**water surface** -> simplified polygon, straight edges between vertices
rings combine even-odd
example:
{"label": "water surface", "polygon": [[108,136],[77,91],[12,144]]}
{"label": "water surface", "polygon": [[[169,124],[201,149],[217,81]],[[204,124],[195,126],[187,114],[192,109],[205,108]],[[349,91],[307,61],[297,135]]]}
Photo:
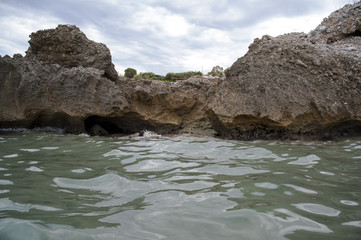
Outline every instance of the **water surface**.
{"label": "water surface", "polygon": [[80,136],[26,131],[16,133],[0,132],[0,239],[329,239],[361,239],[361,138],[327,142],[277,141],[261,141],[245,142],[186,136],[163,137],[159,136],[140,137],[135,139]]}

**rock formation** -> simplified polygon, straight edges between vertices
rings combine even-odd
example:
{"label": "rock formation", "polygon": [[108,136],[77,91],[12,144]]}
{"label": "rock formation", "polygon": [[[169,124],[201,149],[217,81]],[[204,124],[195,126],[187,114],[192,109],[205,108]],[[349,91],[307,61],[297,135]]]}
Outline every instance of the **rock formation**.
{"label": "rock formation", "polygon": [[117,78],[109,51],[104,45],[92,42],[75,26],[62,25],[54,30],[40,31],[31,35],[30,46],[26,56],[0,57],[0,127],[26,127],[51,126],[65,128],[67,132],[78,133],[86,131],[94,135],[121,134],[130,134],[144,130],[151,130],[161,134],[168,133],[191,133],[221,136],[226,138],[250,140],[255,139],[276,139],[326,138],[342,135],[361,135],[361,38],[360,34],[361,2],[347,6],[333,13],[309,34],[299,33],[286,34],[278,37],[263,36],[252,43],[247,54],[236,61],[226,73],[226,79],[197,77],[175,83]]}
{"label": "rock formation", "polygon": [[24,127],[28,128],[50,126],[62,128],[66,128],[68,132],[80,132],[84,131],[84,120],[89,114],[108,115],[120,113],[123,108],[128,105],[116,84],[108,79],[103,77],[104,71],[95,68],[85,67],[64,68],[56,64],[45,64],[36,60],[25,58],[20,55],[15,55],[14,58],[6,57],[0,58],[0,72],[1,76],[0,85],[0,127]]}
{"label": "rock formation", "polygon": [[30,40],[29,42],[30,46],[26,53],[26,57],[38,60],[48,64],[57,64],[68,68],[81,66],[84,67],[90,67],[102,70],[104,70],[104,77],[108,78],[114,81],[117,80],[118,76],[111,59],[110,50],[103,44],[89,40],[84,33],[80,31],[78,27],[71,25],[60,25],[54,29],[38,31],[30,35]]}
{"label": "rock formation", "polygon": [[324,19],[320,25],[314,30],[310,32],[310,38],[313,43],[333,43],[337,41],[348,37],[355,36],[361,36],[361,20],[360,16],[361,8],[361,1],[352,5],[347,5],[340,9],[332,13],[329,17]]}
{"label": "rock formation", "polygon": [[343,8],[333,13],[327,18],[313,31],[309,35],[301,33],[286,34],[275,38],[268,36],[264,36],[260,39],[255,39],[254,43],[250,45],[248,53],[243,57],[237,60],[227,72],[227,81],[222,82],[219,86],[213,101],[210,106],[221,124],[218,130],[224,135],[242,139],[263,138],[296,138],[300,136],[315,135],[322,137],[340,134],[361,134],[360,120],[361,114],[361,39],[360,35],[361,25],[361,1],[353,5],[347,5]]}
{"label": "rock formation", "polygon": [[160,134],[169,133],[194,133],[212,135],[216,134],[206,114],[208,109],[207,104],[209,100],[215,93],[214,91],[218,81],[212,81],[199,77],[192,77],[191,79],[180,81],[173,83],[156,81],[142,80],[130,80],[124,79],[117,82],[124,92],[124,96],[127,100],[129,105],[121,119],[117,119],[117,125],[129,131],[140,131],[146,129],[154,131]]}
{"label": "rock formation", "polygon": [[[243,57],[237,60],[227,72],[227,80],[221,83],[211,106],[215,114],[219,119],[224,127],[222,131],[237,138],[245,136],[252,138],[263,138],[274,137],[278,138],[283,136],[317,134],[327,135],[331,133],[333,126],[340,124],[351,124],[355,120],[360,120],[361,112],[361,58],[346,51],[348,47],[343,44],[326,45],[312,44],[306,34],[288,34],[274,38],[265,35],[262,39],[257,39],[249,48],[249,52]],[[361,39],[357,37],[345,42],[354,42],[353,47],[361,50]]]}

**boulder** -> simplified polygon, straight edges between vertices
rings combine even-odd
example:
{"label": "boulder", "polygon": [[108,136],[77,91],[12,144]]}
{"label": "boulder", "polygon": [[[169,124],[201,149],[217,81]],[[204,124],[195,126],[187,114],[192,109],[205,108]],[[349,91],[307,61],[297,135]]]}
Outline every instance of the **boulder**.
{"label": "boulder", "polygon": [[41,30],[31,34],[29,42],[30,45],[26,53],[26,58],[34,59],[49,64],[58,64],[64,67],[69,68],[82,66],[83,67],[90,67],[104,71],[103,76],[114,81],[118,80],[118,75],[114,67],[109,49],[104,44],[95,42],[88,39],[84,33],[77,27],[72,25],[58,25],[56,29]]}
{"label": "boulder", "polygon": [[108,136],[109,134],[105,129],[98,124],[93,125],[90,129],[89,132],[92,136]]}

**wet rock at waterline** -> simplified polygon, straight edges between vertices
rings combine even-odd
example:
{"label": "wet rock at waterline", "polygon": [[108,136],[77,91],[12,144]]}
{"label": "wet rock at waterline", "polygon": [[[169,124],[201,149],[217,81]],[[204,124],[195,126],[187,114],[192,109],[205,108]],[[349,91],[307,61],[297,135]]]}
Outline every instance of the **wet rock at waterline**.
{"label": "wet rock at waterline", "polygon": [[[0,58],[0,127],[27,127],[50,126],[64,128],[71,133],[86,132],[97,135],[131,134],[147,130],[155,131],[160,134],[171,133],[192,133],[206,135],[216,135],[228,138],[251,140],[252,139],[271,139],[324,138],[346,135],[361,135],[361,42],[360,29],[361,3],[359,2],[336,11],[327,18],[311,34],[293,33],[276,37],[266,36],[255,40],[249,47],[248,53],[236,61],[227,72],[225,79],[217,78],[196,77],[175,83],[143,80],[119,79],[114,76],[109,50],[103,45],[98,45],[88,39],[76,26],[61,25],[55,30],[40,31],[31,35],[30,46],[26,56],[16,55],[12,58],[6,56]],[[72,44],[63,35],[71,32]],[[83,45],[91,47],[83,50]]]}

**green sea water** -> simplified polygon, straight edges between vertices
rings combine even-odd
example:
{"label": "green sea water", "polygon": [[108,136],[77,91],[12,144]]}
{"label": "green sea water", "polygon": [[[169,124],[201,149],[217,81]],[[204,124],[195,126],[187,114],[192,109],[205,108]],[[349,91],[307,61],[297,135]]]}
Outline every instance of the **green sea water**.
{"label": "green sea water", "polygon": [[243,142],[191,136],[161,136],[148,134],[144,137],[132,138],[117,138],[95,137],[26,131],[20,132],[4,132],[0,133],[0,239],[184,239],[357,239],[361,239],[361,138],[345,139],[334,141],[261,141]]}

